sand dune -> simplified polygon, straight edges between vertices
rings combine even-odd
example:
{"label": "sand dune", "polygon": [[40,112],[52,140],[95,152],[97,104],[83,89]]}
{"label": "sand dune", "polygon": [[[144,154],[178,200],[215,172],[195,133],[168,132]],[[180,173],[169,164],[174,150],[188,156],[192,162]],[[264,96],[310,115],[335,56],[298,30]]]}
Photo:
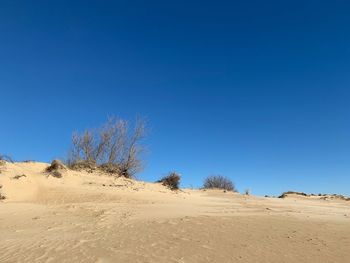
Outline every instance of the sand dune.
{"label": "sand dune", "polygon": [[44,172],[48,164],[27,162],[29,163],[6,163],[0,167],[1,172],[0,176],[1,194],[7,198],[0,202],[0,262],[350,262],[350,201],[291,195],[283,199],[271,198],[262,198],[218,191],[186,190],[173,192],[161,185],[111,177],[103,174],[95,174],[67,170],[62,172],[63,178],[54,178]]}

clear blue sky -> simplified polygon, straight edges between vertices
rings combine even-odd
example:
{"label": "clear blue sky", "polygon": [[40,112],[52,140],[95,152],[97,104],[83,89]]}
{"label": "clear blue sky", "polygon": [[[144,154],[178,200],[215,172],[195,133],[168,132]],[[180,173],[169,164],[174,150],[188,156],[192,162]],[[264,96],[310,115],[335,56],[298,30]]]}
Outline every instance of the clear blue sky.
{"label": "clear blue sky", "polygon": [[150,133],[147,143],[149,150],[146,170],[138,177],[152,181],[174,169],[183,175],[183,186],[200,186],[204,177],[211,174],[223,174],[233,179],[241,191],[249,187],[255,195],[276,194],[288,190],[350,194],[350,5],[348,1],[92,1],[29,1],[3,0],[0,4],[0,95],[1,109],[0,132],[0,151],[11,155],[18,160],[31,159],[46,161],[66,155],[72,131],[100,125],[109,114],[132,120],[138,115],[148,118]]}

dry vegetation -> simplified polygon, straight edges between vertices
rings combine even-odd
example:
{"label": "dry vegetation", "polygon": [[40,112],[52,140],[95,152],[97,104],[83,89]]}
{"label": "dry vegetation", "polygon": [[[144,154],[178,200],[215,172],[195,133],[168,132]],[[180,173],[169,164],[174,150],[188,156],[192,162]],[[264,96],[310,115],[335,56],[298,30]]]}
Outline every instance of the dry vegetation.
{"label": "dry vegetation", "polygon": [[219,175],[208,176],[204,181],[203,188],[206,189],[220,189],[228,191],[232,191],[237,192],[237,191],[234,184],[231,179],[230,179],[227,177]]}
{"label": "dry vegetation", "polygon": [[0,163],[5,161],[13,163],[13,160],[10,156],[6,155],[0,154]]}
{"label": "dry vegetation", "polygon": [[179,189],[179,185],[180,183],[181,177],[178,173],[174,172],[172,172],[168,175],[160,179],[158,182],[163,184],[165,186],[172,190],[177,190]]}
{"label": "dry vegetation", "polygon": [[[1,175],[2,171],[1,167],[5,165],[6,161],[13,162],[11,158],[9,156],[0,154],[0,173]],[[1,200],[1,195],[0,198]]]}
{"label": "dry vegetation", "polygon": [[277,198],[284,198],[291,194],[303,196],[309,196],[305,193],[301,192],[290,191],[289,191],[282,193],[282,195],[281,195]]}
{"label": "dry vegetation", "polygon": [[65,165],[59,160],[53,160],[50,166],[48,166],[45,170],[48,174],[52,176],[57,178],[61,178],[62,176],[62,171],[63,171],[67,169]]}
{"label": "dry vegetation", "polygon": [[128,178],[134,177],[136,173],[140,172],[143,167],[143,162],[141,156],[143,152],[144,148],[141,143],[145,135],[145,122],[139,119],[136,122],[133,128],[131,128],[127,121],[113,117],[108,119],[108,121],[100,128],[96,130],[87,130],[81,134],[75,132],[72,137],[72,144],[67,163],[70,168],[79,170],[80,169],[90,170],[99,169],[111,174]]}
{"label": "dry vegetation", "polygon": [[0,174],[2,173],[1,166],[4,166],[6,162],[10,162],[13,163],[13,161],[11,157],[7,155],[4,155],[0,154]]}

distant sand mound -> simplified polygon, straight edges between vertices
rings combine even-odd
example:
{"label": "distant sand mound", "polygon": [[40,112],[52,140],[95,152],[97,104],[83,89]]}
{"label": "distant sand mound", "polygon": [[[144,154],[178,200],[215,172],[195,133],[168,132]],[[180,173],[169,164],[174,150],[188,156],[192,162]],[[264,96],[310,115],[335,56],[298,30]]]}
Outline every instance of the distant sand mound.
{"label": "distant sand mound", "polygon": [[327,200],[337,200],[350,201],[350,197],[347,197],[343,195],[335,194],[308,194],[301,192],[289,191],[284,193],[278,197],[284,199],[282,198],[295,197],[293,198],[299,197],[310,198],[314,199]]}

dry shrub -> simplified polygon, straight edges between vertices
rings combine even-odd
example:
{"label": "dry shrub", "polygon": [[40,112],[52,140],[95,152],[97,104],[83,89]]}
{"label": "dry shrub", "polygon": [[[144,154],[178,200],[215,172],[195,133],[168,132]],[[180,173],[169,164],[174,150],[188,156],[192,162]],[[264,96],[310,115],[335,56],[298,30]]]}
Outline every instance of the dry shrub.
{"label": "dry shrub", "polygon": [[162,178],[158,181],[157,182],[161,183],[165,186],[172,190],[178,190],[179,188],[179,187],[181,176],[175,172],[171,172],[169,175]]}
{"label": "dry shrub", "polygon": [[73,169],[74,170],[79,170],[77,171],[84,170],[90,172],[92,172],[97,169],[97,165],[95,161],[90,161],[80,160],[76,162],[69,163],[69,168]]}
{"label": "dry shrub", "polygon": [[109,173],[128,178],[134,177],[136,173],[142,170],[143,166],[143,162],[141,158],[144,149],[141,143],[145,134],[145,122],[138,119],[131,130],[127,121],[113,117],[108,119],[108,121],[103,126],[96,130],[87,130],[81,134],[74,133],[72,137],[72,145],[68,159],[68,164],[71,169],[93,169],[98,168]]}
{"label": "dry shrub", "polygon": [[62,173],[60,171],[54,170],[56,171],[53,171],[49,174],[52,176],[56,178],[62,178]]}
{"label": "dry shrub", "polygon": [[[100,170],[106,173],[113,174],[122,175],[122,172],[120,166],[115,164],[109,163],[104,163],[106,164],[101,164],[99,167]],[[126,175],[125,177],[127,177]]]}
{"label": "dry shrub", "polygon": [[2,160],[0,160],[0,175],[2,172],[2,168],[1,170],[2,166],[4,166],[6,162]]}
{"label": "dry shrub", "polygon": [[5,163],[3,162],[8,162],[13,163],[14,161],[13,160],[10,156],[6,155],[1,155],[0,153],[0,162]]}
{"label": "dry shrub", "polygon": [[207,177],[204,181],[203,188],[206,189],[222,189],[228,191],[232,191],[236,192],[237,191],[234,184],[231,179],[228,178],[220,175],[214,175]]}
{"label": "dry shrub", "polygon": [[56,178],[61,178],[62,176],[62,171],[66,170],[67,169],[65,165],[59,160],[53,160],[50,166],[47,167],[45,171],[49,173],[52,176]]}
{"label": "dry shrub", "polygon": [[[0,153],[0,167],[5,165],[7,163],[5,162],[9,162],[13,163],[13,161],[11,157],[6,155],[1,155]],[[0,168],[0,173],[1,175],[2,171]]]}
{"label": "dry shrub", "polygon": [[278,198],[283,198],[287,197],[287,195],[293,194],[303,196],[308,196],[306,193],[293,191],[288,191],[283,193],[282,192],[282,196],[281,194]]}
{"label": "dry shrub", "polygon": [[66,168],[66,166],[59,160],[53,160],[51,164],[51,165],[46,168],[46,171],[49,172],[60,170],[65,170]]}

